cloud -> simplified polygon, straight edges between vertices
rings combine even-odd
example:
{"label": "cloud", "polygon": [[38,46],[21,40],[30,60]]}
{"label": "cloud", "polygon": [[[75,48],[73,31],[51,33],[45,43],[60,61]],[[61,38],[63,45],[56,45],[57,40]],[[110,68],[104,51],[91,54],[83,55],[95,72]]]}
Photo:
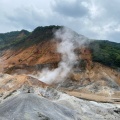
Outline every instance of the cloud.
{"label": "cloud", "polygon": [[66,0],[68,1],[62,0],[56,0],[54,4],[53,5],[53,9],[54,11],[60,13],[58,14],[64,15],[70,17],[81,17],[85,16],[88,12],[88,8],[84,6],[85,5],[81,3],[83,3],[83,0],[78,1],[80,0],[71,1],[73,2]]}
{"label": "cloud", "polygon": [[27,6],[29,7],[24,7],[15,9],[15,11],[11,14],[10,15],[8,14],[7,13],[6,18],[14,25],[19,27],[23,27],[29,29],[33,29],[35,27],[39,26],[40,22],[42,25],[45,25],[44,22],[45,19],[47,19],[47,16],[45,12],[41,9],[37,9],[36,7],[32,6]]}
{"label": "cloud", "polygon": [[34,0],[26,0],[28,1],[21,0],[15,1],[17,0],[0,0],[0,6],[1,4],[0,11],[0,24],[1,22],[0,32],[6,32],[16,30],[26,29],[31,31],[36,27],[40,26],[53,25],[63,25],[68,27],[74,30],[79,33],[84,35],[90,38],[97,39],[105,39],[113,41],[120,42],[120,36],[119,38],[120,28],[120,7],[119,9],[120,4],[120,0],[116,0],[112,1],[108,0],[60,0],[46,0],[42,1],[38,0],[32,1]]}
{"label": "cloud", "polygon": [[[31,31],[32,30],[36,27],[41,26],[45,26],[47,24],[48,16],[48,10],[49,12],[49,16],[50,14],[50,10],[48,9],[50,9],[49,5],[51,4],[46,4],[52,0],[48,0],[48,2],[47,3],[43,1],[41,2],[39,2],[39,0],[34,1],[34,3],[33,4],[33,0],[24,1],[24,0],[17,1],[15,0],[1,0],[0,3],[1,4],[0,11],[0,22],[2,27],[0,28],[0,32],[6,32],[16,30],[26,29]],[[48,7],[47,8],[47,9],[44,8]],[[44,5],[45,3],[45,7]]]}

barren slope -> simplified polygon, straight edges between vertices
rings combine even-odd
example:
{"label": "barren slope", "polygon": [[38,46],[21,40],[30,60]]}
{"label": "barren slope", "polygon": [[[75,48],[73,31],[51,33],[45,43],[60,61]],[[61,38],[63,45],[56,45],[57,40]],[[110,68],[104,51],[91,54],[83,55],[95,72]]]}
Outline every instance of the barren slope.
{"label": "barren slope", "polygon": [[[1,50],[0,55],[0,119],[3,120],[17,119],[20,120],[26,119],[44,120],[42,119],[49,120],[81,120],[94,120],[98,119],[103,120],[107,119],[114,120],[119,120],[120,116],[120,105],[118,105],[120,102],[120,74],[119,70],[115,69],[109,67],[96,62],[92,62],[92,52],[89,47],[83,46],[80,48],[73,49],[77,57],[77,63],[73,67],[66,79],[59,83],[49,85],[43,82],[38,78],[33,76],[41,73],[42,69],[48,67],[51,71],[57,68],[62,58],[61,54],[57,53],[57,47],[61,40],[52,38],[54,29],[53,25],[52,27],[39,27],[34,30],[30,35],[23,39],[20,38],[25,35],[21,34],[16,37],[22,39],[14,44],[7,44],[10,46]],[[108,103],[98,103],[100,102],[110,102]]]}

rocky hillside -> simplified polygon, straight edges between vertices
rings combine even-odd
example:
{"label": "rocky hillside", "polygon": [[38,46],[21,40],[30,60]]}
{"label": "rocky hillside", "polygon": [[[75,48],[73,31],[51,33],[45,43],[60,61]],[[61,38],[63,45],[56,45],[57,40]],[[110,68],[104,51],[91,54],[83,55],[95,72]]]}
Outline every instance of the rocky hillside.
{"label": "rocky hillside", "polygon": [[[34,74],[41,70],[45,67],[49,67],[51,69],[57,68],[59,63],[61,60],[61,56],[62,55],[57,52],[57,47],[61,40],[60,39],[56,39],[54,33],[58,30],[62,28],[63,27],[57,26],[49,26],[45,27],[39,27],[35,29],[32,33],[26,32],[28,31],[23,30],[19,32],[13,32],[4,34],[4,36],[8,36],[4,38],[5,41],[8,37],[7,44],[5,44],[4,48],[5,49],[1,48],[1,52],[0,63],[1,61],[0,71],[5,73],[12,74]],[[82,47],[78,48],[75,49],[75,53],[77,54],[78,58],[77,60],[78,62],[74,67],[71,73],[67,79],[70,79],[68,84],[70,83],[70,80],[75,80],[75,84],[73,84],[73,88],[77,89],[81,86],[84,86],[84,88],[88,87],[90,89],[94,88],[96,86],[103,86],[99,88],[102,91],[104,86],[107,86],[111,88],[115,88],[115,90],[119,90],[120,80],[120,76],[118,71],[109,67],[112,67],[110,66],[107,67],[101,64],[99,64],[104,63],[106,59],[108,60],[110,59],[113,61],[110,63],[114,63],[114,59],[111,58],[103,58],[105,54],[109,54],[109,52],[100,52],[106,50],[106,47],[109,51],[109,49],[113,49],[118,51],[118,52],[114,54],[118,54],[117,58],[118,56],[119,58],[119,49],[116,49],[120,47],[119,44],[105,41],[99,41],[101,42],[95,41],[90,41],[90,45],[82,45]],[[118,64],[115,62],[114,67]],[[102,53],[103,57],[99,57]],[[10,36],[12,36],[13,40],[12,41]],[[94,92],[99,91],[97,90],[93,90]],[[76,32],[75,35],[79,36]],[[19,36],[21,40],[18,40]],[[5,47],[8,46],[9,44],[9,47]],[[95,62],[101,62],[97,63]],[[98,52],[99,54],[96,53]]]}
{"label": "rocky hillside", "polygon": [[[90,40],[83,36],[78,34],[73,31],[68,34],[64,35],[64,31],[61,31],[59,35],[63,36],[59,38],[55,37],[55,33],[65,27],[59,26],[48,26],[44,27],[40,27],[36,28],[33,32],[29,32],[25,30],[14,32],[0,34],[0,96],[0,120],[18,119],[25,120],[29,119],[33,119],[37,120],[39,119],[52,120],[80,120],[91,119],[89,120],[104,119],[119,120],[120,114],[120,106],[118,105],[120,102],[120,74],[119,67],[120,44],[107,41],[96,41]],[[53,79],[54,75],[57,82],[51,82],[51,84],[46,83],[41,79],[45,78],[47,79],[49,78]],[[63,37],[68,40],[66,41],[62,41]],[[72,37],[72,42],[68,39]],[[62,42],[67,46],[62,46]],[[63,49],[58,49],[60,45]],[[61,72],[65,70],[65,75]],[[107,103],[97,103],[99,102],[109,102]],[[77,42],[73,40],[77,38]],[[64,77],[60,77],[62,73]],[[64,52],[65,49],[68,52]],[[73,57],[75,57],[75,62],[73,58]],[[47,78],[46,77],[47,74],[49,74]],[[68,58],[71,60],[69,62]],[[41,77],[40,75],[44,75]],[[54,111],[51,113],[50,111]]]}
{"label": "rocky hillside", "polygon": [[[62,120],[86,120],[84,119],[93,120],[100,119],[104,120],[108,119],[113,120],[119,120],[120,114],[120,105],[118,104],[104,103],[100,103],[92,101],[90,101],[74,97],[69,95],[65,93],[63,93],[53,88],[53,87],[41,82],[38,80],[31,77],[27,77],[24,75],[16,75],[0,74],[0,82],[1,80],[0,89],[0,119],[3,120],[17,119],[20,120],[29,120],[27,119],[33,120],[31,119],[38,120],[57,120],[55,119]],[[76,93],[74,93],[74,96],[76,96]]]}

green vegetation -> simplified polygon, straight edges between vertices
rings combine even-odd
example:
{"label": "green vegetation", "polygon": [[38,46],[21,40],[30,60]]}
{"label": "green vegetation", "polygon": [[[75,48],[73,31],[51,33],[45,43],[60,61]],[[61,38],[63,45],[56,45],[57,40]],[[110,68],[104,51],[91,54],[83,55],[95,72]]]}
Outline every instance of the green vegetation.
{"label": "green vegetation", "polygon": [[30,46],[35,44],[39,44],[41,42],[49,40],[53,38],[54,36],[54,32],[62,27],[60,26],[56,26],[53,25],[49,26],[42,27],[41,25],[41,27],[37,27],[29,36],[26,37],[28,38],[22,39],[19,43],[19,45],[17,42],[17,49],[22,47],[25,48],[29,47]]}
{"label": "green vegetation", "polygon": [[41,26],[42,27],[37,27],[28,38],[29,39],[29,43],[27,42],[26,41],[26,45],[29,46],[32,44],[37,44],[43,41],[49,40],[53,38],[54,38],[54,32],[62,27],[60,26],[56,26],[52,25],[50,26],[43,27]]}
{"label": "green vegetation", "polygon": [[118,43],[102,40],[97,40],[92,42],[91,42],[90,46],[92,50],[93,61],[102,63],[103,64],[114,68],[119,67],[120,67],[120,43]]}
{"label": "green vegetation", "polygon": [[2,50],[10,47],[13,46],[18,43],[23,39],[27,37],[30,33],[29,32],[25,30],[20,30],[22,31],[16,31],[3,34],[2,32],[0,35],[0,50]]}
{"label": "green vegetation", "polygon": [[61,26],[57,26],[51,25],[52,26],[41,27],[43,26],[39,27],[38,27],[31,33],[25,30],[20,31],[16,31],[3,34],[0,34],[0,50],[9,49],[7,48],[17,49],[22,48],[20,47],[24,48],[28,47],[34,44],[37,44],[43,41],[48,40],[54,37],[54,33],[57,29],[61,28]]}

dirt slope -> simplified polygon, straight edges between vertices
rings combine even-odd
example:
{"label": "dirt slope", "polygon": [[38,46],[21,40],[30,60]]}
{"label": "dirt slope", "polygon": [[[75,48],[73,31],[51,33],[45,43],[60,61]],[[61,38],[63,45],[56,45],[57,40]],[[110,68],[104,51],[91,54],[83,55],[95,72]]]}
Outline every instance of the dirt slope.
{"label": "dirt slope", "polygon": [[[74,67],[66,81],[65,81],[60,85],[60,89],[65,91],[71,95],[74,95],[73,92],[84,93],[88,94],[89,95],[80,98],[90,99],[89,94],[93,94],[99,95],[99,96],[103,96],[103,98],[109,96],[113,96],[112,100],[113,99],[118,99],[119,102],[120,100],[120,73],[117,71],[111,68],[105,66],[98,63],[94,63],[92,62],[91,51],[88,50],[90,49],[84,48],[80,48],[82,49],[78,49],[75,51],[78,55],[78,59],[80,63],[79,65]],[[52,69],[56,68],[58,64],[61,59],[61,55],[56,52],[57,45],[60,43],[52,38],[51,40],[43,41],[38,44],[25,48],[27,49],[22,49],[22,48],[17,50],[9,49],[3,52],[2,56],[0,58],[1,66],[0,68],[1,72],[11,74],[17,74],[18,76],[16,81],[18,82],[13,85],[14,86],[21,86],[21,80],[19,83],[19,77],[23,79],[22,84],[24,83],[25,77],[29,74],[34,74],[41,70],[42,68],[47,67],[48,67]],[[84,61],[85,65],[84,67],[82,62],[81,64],[81,59],[83,61]],[[67,90],[73,91],[72,93],[66,91],[69,91]],[[10,88],[6,86],[7,90]],[[96,100],[95,96],[94,99],[91,100]],[[79,98],[79,94],[76,93],[78,96]],[[4,91],[2,86],[2,90]],[[15,75],[14,78],[16,78]]]}

